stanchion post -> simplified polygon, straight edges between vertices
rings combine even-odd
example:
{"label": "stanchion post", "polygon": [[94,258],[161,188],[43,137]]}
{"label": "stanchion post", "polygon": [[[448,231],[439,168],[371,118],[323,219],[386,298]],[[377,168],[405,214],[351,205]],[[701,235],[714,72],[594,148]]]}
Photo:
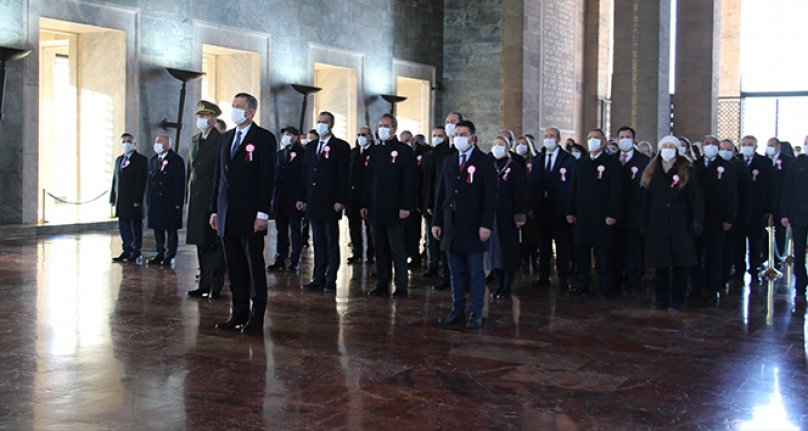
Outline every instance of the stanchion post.
{"label": "stanchion post", "polygon": [[767,228],[768,236],[768,267],[760,273],[760,277],[770,281],[775,280],[781,277],[782,273],[775,268],[774,249],[775,233],[775,229],[772,218],[770,216]]}
{"label": "stanchion post", "polygon": [[40,224],[44,224],[48,223],[48,221],[46,217],[46,189],[43,188],[41,194],[41,215]]}

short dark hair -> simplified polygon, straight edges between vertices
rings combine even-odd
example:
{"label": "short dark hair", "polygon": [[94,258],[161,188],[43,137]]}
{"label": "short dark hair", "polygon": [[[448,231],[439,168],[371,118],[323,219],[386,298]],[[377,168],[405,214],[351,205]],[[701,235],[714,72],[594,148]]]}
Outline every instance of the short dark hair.
{"label": "short dark hair", "polygon": [[386,113],[381,115],[379,119],[386,118],[390,120],[393,128],[397,128],[398,127],[398,123],[397,118],[393,115],[389,113]]}
{"label": "short dark hair", "polygon": [[220,125],[226,129],[227,128],[226,123],[225,121],[221,119],[217,119],[216,122],[217,125]]}
{"label": "short dark hair", "polygon": [[593,128],[589,130],[591,131],[589,132],[597,132],[606,140],[608,140],[608,138],[604,131],[600,128]]}
{"label": "short dark hair", "polygon": [[236,94],[234,98],[245,98],[247,103],[248,107],[253,110],[257,110],[258,106],[258,101],[255,97],[248,93],[242,92],[237,94]]}
{"label": "short dark hair", "polygon": [[319,133],[314,129],[312,129],[308,131],[307,134],[313,134],[317,136],[319,136]]}
{"label": "short dark hair", "polygon": [[445,133],[445,127],[443,126],[435,126],[433,129],[433,130],[438,129],[443,130]]}
{"label": "short dark hair", "polygon": [[617,130],[617,135],[618,135],[623,131],[630,131],[632,136],[632,139],[636,139],[636,131],[632,128],[628,126],[623,126]]}
{"label": "short dark hair", "polygon": [[476,134],[476,128],[473,122],[467,120],[463,120],[457,123],[456,123],[455,127],[464,127],[468,128],[472,135]]}
{"label": "short dark hair", "polygon": [[121,138],[122,139],[128,137],[134,140],[134,136],[131,133],[125,132],[120,136]]}
{"label": "short dark hair", "polygon": [[460,112],[456,111],[452,111],[446,116],[450,115],[454,115],[458,117],[459,121],[465,121],[465,119],[464,115]]}
{"label": "short dark hair", "polygon": [[323,111],[319,113],[318,117],[321,116],[325,116],[329,117],[329,125],[333,127],[335,123],[335,119],[334,115],[330,112],[326,111]]}
{"label": "short dark hair", "polygon": [[298,136],[299,134],[298,129],[292,126],[288,126],[282,129],[281,130],[281,134],[287,132],[295,136]]}

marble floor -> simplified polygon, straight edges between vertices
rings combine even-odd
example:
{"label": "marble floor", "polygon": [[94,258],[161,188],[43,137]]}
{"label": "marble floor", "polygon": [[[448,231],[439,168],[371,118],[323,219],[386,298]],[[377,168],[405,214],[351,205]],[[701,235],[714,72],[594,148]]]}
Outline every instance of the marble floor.
{"label": "marble floor", "polygon": [[[437,327],[436,319],[450,310],[449,293],[429,290],[430,281],[413,274],[410,300],[367,299],[365,292],[374,285],[366,267],[342,265],[337,295],[303,292],[296,274],[269,274],[269,303],[263,338],[220,332],[212,326],[228,317],[228,300],[187,299],[184,292],[195,287],[195,253],[183,244],[175,269],[109,263],[121,245],[116,233],[109,233],[0,241],[0,429],[5,430],[460,430],[658,430],[808,430],[808,318],[804,301],[789,286],[791,275],[771,286],[733,286],[721,302],[693,304],[680,314],[650,310],[650,293],[628,294],[612,299],[570,297],[556,287],[531,287],[528,273],[521,274],[518,294],[510,301],[488,304],[486,325],[480,330]],[[304,257],[303,274],[310,274],[311,253]]]}

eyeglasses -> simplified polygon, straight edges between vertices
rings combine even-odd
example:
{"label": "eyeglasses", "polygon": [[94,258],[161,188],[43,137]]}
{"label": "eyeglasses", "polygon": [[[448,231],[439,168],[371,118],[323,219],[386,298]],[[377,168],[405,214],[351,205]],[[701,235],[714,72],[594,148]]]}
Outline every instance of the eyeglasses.
{"label": "eyeglasses", "polygon": [[360,133],[356,135],[359,136],[357,137],[362,136],[366,137],[369,136],[365,133]]}

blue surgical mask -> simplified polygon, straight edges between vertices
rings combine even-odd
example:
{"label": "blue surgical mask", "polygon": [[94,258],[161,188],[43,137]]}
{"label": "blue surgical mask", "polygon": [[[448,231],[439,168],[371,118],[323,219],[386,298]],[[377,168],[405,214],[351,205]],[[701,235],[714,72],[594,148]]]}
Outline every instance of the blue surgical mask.
{"label": "blue surgical mask", "polygon": [[581,159],[582,153],[578,151],[572,151],[570,154],[577,160]]}

